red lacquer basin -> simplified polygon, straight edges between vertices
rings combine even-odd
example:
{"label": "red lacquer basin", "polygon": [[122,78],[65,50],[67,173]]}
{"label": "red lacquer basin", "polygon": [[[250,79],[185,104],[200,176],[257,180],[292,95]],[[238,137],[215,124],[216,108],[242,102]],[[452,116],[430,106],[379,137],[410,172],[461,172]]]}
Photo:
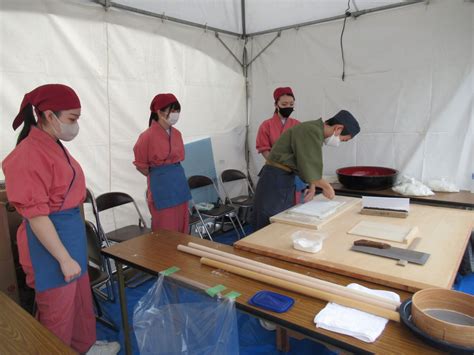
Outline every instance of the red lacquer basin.
{"label": "red lacquer basin", "polygon": [[395,183],[399,171],[388,167],[368,166],[353,166],[351,167],[344,167],[336,170],[339,182],[347,188],[360,190],[373,189],[384,189],[392,187]]}

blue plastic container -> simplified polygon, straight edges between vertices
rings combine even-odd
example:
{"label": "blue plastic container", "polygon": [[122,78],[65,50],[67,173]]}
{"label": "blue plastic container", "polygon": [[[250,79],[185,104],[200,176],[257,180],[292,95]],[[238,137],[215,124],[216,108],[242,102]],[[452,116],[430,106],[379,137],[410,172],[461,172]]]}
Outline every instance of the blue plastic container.
{"label": "blue plastic container", "polygon": [[292,307],[294,303],[294,299],[290,297],[270,291],[263,290],[256,293],[248,302],[250,304],[254,306],[269,310],[274,312],[281,313],[288,311]]}

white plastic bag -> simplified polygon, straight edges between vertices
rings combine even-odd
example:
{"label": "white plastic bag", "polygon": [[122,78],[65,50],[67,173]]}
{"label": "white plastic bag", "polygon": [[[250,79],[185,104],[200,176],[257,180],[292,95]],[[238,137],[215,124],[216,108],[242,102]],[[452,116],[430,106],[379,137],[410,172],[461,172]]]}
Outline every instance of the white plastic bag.
{"label": "white plastic bag", "polygon": [[434,195],[430,188],[414,178],[403,175],[398,180],[395,186],[392,187],[392,190],[402,195],[415,196],[429,196]]}
{"label": "white plastic bag", "polygon": [[201,354],[205,355],[239,354],[238,326],[234,300],[227,298],[218,299],[212,298],[203,292],[193,291],[182,286],[178,286],[175,282],[166,280],[161,274],[157,282],[138,303],[134,310],[133,319],[133,325],[140,354],[183,354],[190,355]]}
{"label": "white plastic bag", "polygon": [[427,184],[429,188],[434,191],[441,192],[458,192],[460,191],[458,187],[453,183],[448,181],[444,178],[442,178],[438,180],[429,180]]}

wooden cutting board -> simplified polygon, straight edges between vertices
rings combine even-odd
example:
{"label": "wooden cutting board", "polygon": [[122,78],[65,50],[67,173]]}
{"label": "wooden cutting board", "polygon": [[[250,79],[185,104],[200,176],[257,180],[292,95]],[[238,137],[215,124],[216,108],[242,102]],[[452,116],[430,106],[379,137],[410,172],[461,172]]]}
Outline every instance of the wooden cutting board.
{"label": "wooden cutting board", "polygon": [[[336,196],[332,201],[340,202],[343,203],[334,213],[322,219],[305,214],[294,212],[300,204],[269,218],[271,223],[280,223],[313,229],[321,229],[324,225],[337,217],[355,205],[360,203],[360,199],[358,198],[342,196]],[[324,201],[325,198],[319,195],[313,200],[319,200]]]}
{"label": "wooden cutting board", "polygon": [[[474,211],[470,211],[420,205],[410,205],[410,215],[405,219],[396,219],[389,217],[360,215],[361,204],[356,204],[321,227],[320,232],[327,233],[328,238],[324,240],[322,250],[313,254],[293,249],[291,235],[296,231],[305,228],[279,223],[274,223],[235,243],[234,247],[283,260],[349,276],[413,292],[422,289],[432,287],[451,288],[474,224]],[[373,221],[390,224],[415,226],[419,229],[417,235],[421,240],[415,250],[432,254],[424,266],[412,264],[402,267],[398,266],[396,260],[350,251],[353,241],[361,238],[346,232],[361,221]],[[406,244],[390,242],[393,247],[406,248]]]}
{"label": "wooden cutting board", "polygon": [[414,238],[419,228],[408,225],[397,225],[390,223],[383,223],[376,221],[361,220],[350,230],[347,233],[352,235],[365,237],[367,238],[380,239],[388,241],[407,244]]}

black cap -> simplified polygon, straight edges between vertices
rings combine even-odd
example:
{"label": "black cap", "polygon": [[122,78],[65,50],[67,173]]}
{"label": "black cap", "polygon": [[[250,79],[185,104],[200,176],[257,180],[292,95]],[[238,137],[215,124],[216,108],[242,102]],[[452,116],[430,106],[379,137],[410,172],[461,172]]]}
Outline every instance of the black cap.
{"label": "black cap", "polygon": [[358,122],[355,118],[350,112],[345,110],[342,110],[326,122],[331,125],[340,124],[344,126],[344,128],[341,134],[344,135],[350,135],[353,139],[360,131],[360,127]]}

